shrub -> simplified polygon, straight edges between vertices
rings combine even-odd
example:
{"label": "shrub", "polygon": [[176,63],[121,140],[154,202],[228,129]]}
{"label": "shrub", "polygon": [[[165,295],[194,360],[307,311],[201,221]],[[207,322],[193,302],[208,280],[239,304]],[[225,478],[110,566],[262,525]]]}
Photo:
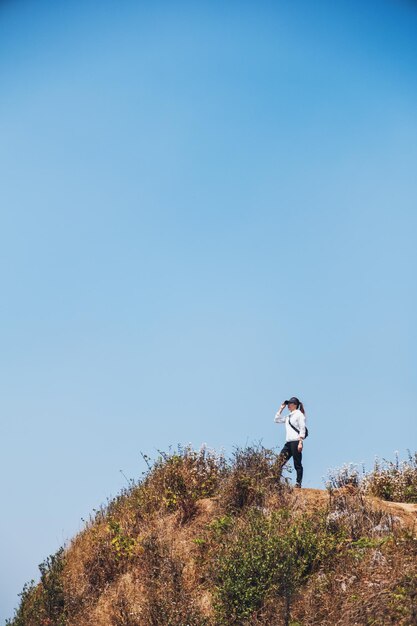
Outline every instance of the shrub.
{"label": "shrub", "polygon": [[415,572],[410,574],[405,574],[396,584],[389,597],[389,608],[397,624],[417,624],[417,573]]}
{"label": "shrub", "polygon": [[367,492],[384,500],[402,502],[417,503],[417,452],[412,456],[410,452],[407,461],[400,462],[397,455],[395,462],[384,461],[382,462],[376,460],[373,471],[365,478],[365,488]]}
{"label": "shrub", "polygon": [[62,575],[65,563],[64,549],[60,548],[57,553],[48,557],[44,562],[39,565],[41,576],[40,582],[37,586],[33,581],[25,586],[21,595],[21,602],[13,620],[5,622],[11,626],[65,626],[66,622],[66,613]]}
{"label": "shrub", "polygon": [[181,521],[185,523],[191,519],[197,510],[196,500],[213,496],[218,486],[219,481],[225,470],[225,461],[222,455],[218,455],[208,450],[204,447],[197,451],[192,450],[189,446],[184,448],[179,446],[177,452],[171,453],[162,453],[150,470],[148,475],[137,491],[138,503],[144,511],[150,512],[164,509],[168,511],[179,511]]}
{"label": "shrub", "polygon": [[115,580],[119,573],[125,570],[126,563],[117,552],[117,547],[112,542],[115,536],[111,526],[101,522],[91,528],[89,532],[85,533],[85,540],[84,553],[81,555],[83,567],[83,576],[85,579],[85,588],[91,597],[96,597],[100,595],[109,583]]}
{"label": "shrub", "polygon": [[266,516],[260,511],[253,510],[249,512],[246,519],[237,520],[234,529],[226,535],[214,564],[213,574],[215,583],[217,624],[235,624],[250,623],[255,613],[260,610],[268,596],[278,596],[284,600],[284,616],[285,624],[289,624],[292,599],[301,585],[318,565],[327,558],[335,544],[334,536],[326,531],[325,520],[321,515],[315,515],[291,520],[288,510],[283,509]]}
{"label": "shrub", "polygon": [[237,513],[247,507],[254,506],[262,507],[265,503],[266,496],[272,491],[283,491],[286,486],[280,483],[281,471],[277,455],[272,451],[263,447],[259,445],[236,449],[231,460],[229,467],[222,484],[220,501],[220,505],[229,513]]}
{"label": "shrub", "polygon": [[35,581],[33,580],[24,585],[23,591],[19,594],[20,600],[19,608],[15,612],[14,618],[6,620],[6,626],[26,626],[30,624],[32,617],[39,613],[41,608],[39,595],[36,591]]}
{"label": "shrub", "polygon": [[[350,488],[356,489],[360,487],[361,479],[361,475],[357,465],[351,463],[344,465],[340,468],[333,470],[329,470],[327,479],[325,482],[325,487],[330,493],[337,489]],[[363,469],[361,473],[365,473]]]}
{"label": "shrub", "polygon": [[120,561],[123,560],[128,560],[135,556],[138,544],[138,540],[130,535],[124,532],[119,522],[110,517],[108,524],[108,529],[111,536],[111,545],[113,549],[116,560]]}
{"label": "shrub", "polygon": [[362,468],[362,475],[356,464],[348,464],[337,470],[329,470],[328,477],[325,483],[326,489],[331,493],[339,489],[346,489],[350,491],[360,489],[365,493],[389,501],[412,503],[417,503],[417,452],[412,455],[409,451],[408,460],[400,462],[397,455],[395,461],[376,460],[373,471],[368,474]]}

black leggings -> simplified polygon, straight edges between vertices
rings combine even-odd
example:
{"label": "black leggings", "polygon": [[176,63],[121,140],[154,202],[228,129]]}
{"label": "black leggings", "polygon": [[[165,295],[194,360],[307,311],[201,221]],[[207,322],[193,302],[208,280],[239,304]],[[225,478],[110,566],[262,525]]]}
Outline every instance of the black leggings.
{"label": "black leggings", "polygon": [[281,467],[293,456],[294,467],[296,471],[296,477],[297,484],[301,486],[303,475],[302,457],[302,453],[298,451],[298,441],[293,441],[289,442],[286,442],[280,453],[281,463]]}

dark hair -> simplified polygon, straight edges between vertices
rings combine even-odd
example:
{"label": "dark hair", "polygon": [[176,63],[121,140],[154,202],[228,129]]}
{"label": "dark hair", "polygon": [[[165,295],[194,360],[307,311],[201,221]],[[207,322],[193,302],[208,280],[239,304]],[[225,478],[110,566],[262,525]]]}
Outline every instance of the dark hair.
{"label": "dark hair", "polygon": [[299,405],[299,407],[298,407],[301,412],[305,415],[305,411],[303,403],[300,400]]}

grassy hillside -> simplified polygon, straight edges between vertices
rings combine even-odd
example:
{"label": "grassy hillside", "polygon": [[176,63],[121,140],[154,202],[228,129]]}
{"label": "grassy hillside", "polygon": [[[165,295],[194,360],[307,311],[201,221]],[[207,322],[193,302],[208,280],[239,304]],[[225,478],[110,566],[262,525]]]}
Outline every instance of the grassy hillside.
{"label": "grassy hillside", "polygon": [[[300,626],[381,625],[410,626],[417,623],[417,544],[415,523],[417,495],[417,456],[404,463],[377,464],[371,475],[361,477],[355,468],[344,468],[330,477],[327,490],[295,490],[280,475],[275,454],[259,446],[237,451],[230,461],[205,449],[197,452],[188,448],[160,456],[140,482],[134,483],[95,515],[80,534],[66,547],[42,563],[40,584],[28,584],[21,594],[21,604],[8,626],[210,626],[239,624]],[[405,500],[409,505],[392,505],[392,500]]]}

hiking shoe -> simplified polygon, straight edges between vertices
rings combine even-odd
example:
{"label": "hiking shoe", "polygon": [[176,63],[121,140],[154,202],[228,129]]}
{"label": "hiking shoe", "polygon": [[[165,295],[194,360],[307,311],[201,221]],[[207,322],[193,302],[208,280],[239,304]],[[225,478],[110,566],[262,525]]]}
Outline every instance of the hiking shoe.
{"label": "hiking shoe", "polygon": [[295,484],[295,488],[300,488],[301,490],[301,484],[297,483]]}

